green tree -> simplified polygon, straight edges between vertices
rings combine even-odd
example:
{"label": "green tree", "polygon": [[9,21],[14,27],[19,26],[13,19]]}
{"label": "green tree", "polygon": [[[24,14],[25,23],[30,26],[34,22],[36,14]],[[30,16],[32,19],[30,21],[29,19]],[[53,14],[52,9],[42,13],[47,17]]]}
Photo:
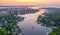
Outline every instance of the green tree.
{"label": "green tree", "polygon": [[[48,35],[60,35],[60,12],[59,14],[60,10],[57,10],[50,13],[51,12],[47,13],[42,14],[45,16],[39,16],[37,21],[42,23],[42,25],[47,27],[51,27],[52,29],[51,33]],[[56,11],[57,11],[57,12],[56,13]],[[39,22],[39,24],[40,24],[40,23]]]}

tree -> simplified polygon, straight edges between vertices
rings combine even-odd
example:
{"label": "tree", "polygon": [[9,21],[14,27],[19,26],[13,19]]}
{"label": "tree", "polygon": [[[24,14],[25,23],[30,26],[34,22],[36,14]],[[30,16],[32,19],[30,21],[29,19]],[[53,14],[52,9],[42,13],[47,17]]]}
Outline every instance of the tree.
{"label": "tree", "polygon": [[[58,10],[56,11],[58,12],[54,11],[50,13],[44,13],[44,16],[39,16],[37,21],[42,23],[42,25],[47,27],[51,27],[52,29],[51,33],[48,35],[60,35],[60,14]],[[39,22],[39,24],[40,24],[40,23]]]}

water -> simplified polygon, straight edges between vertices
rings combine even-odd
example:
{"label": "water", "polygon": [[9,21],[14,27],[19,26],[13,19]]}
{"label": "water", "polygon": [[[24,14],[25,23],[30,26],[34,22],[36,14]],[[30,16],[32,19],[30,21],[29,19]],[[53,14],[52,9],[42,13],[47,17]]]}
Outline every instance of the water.
{"label": "water", "polygon": [[44,27],[39,24],[36,23],[37,19],[40,14],[41,16],[43,12],[44,14],[46,10],[44,9],[42,9],[38,12],[30,14],[20,15],[18,16],[22,16],[26,18],[21,22],[18,22],[18,26],[22,29],[22,32],[18,35],[47,35],[45,34],[51,31],[51,28]]}

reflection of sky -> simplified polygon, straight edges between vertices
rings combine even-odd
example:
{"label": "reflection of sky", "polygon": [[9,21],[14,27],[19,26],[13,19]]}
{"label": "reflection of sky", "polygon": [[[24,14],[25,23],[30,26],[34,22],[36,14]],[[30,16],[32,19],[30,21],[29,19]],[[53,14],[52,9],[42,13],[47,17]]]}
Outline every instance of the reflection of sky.
{"label": "reflection of sky", "polygon": [[45,12],[45,10],[41,9],[43,10],[39,10],[41,11],[34,13],[36,14],[30,14],[22,15],[22,16],[26,17],[21,23],[20,21],[18,25],[22,28],[23,28],[22,33],[18,34],[21,35],[45,35],[47,31],[48,32],[51,30],[48,28],[44,27],[39,24],[36,23],[37,19],[39,15],[43,15],[41,14]]}

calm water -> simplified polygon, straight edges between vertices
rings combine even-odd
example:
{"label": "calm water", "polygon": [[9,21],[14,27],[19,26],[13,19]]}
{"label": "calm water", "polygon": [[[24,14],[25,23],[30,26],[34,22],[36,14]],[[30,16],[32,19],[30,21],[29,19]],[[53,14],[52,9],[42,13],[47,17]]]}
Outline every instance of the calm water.
{"label": "calm water", "polygon": [[40,14],[41,16],[43,12],[44,14],[46,10],[44,9],[42,9],[38,12],[30,14],[20,15],[18,16],[22,16],[26,18],[21,22],[18,22],[18,26],[21,26],[19,27],[23,30],[22,31],[19,35],[45,35],[52,30],[51,29],[51,28],[44,27],[39,24],[36,23],[37,19]]}

